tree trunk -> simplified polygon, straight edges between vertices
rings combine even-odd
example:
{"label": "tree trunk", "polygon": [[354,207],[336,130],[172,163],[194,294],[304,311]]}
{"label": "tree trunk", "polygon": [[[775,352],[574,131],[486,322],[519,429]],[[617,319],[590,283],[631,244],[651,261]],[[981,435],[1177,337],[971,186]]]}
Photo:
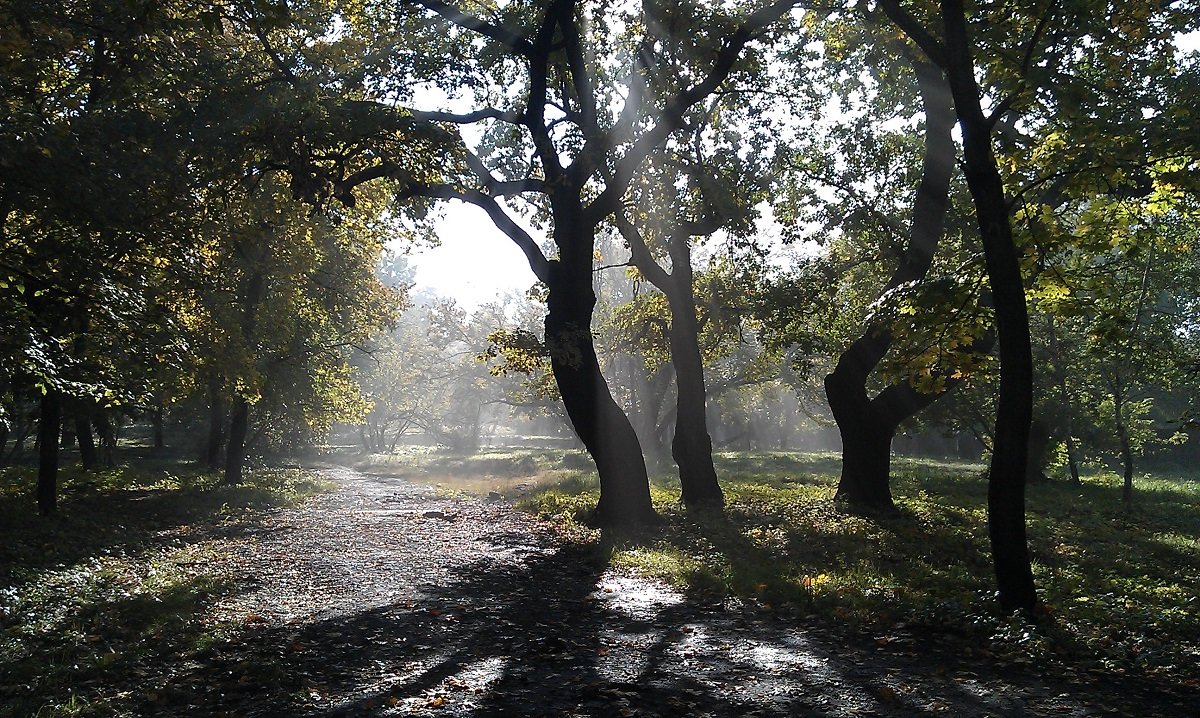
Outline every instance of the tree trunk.
{"label": "tree trunk", "polygon": [[1115,420],[1117,428],[1123,471],[1122,502],[1125,509],[1131,508],[1133,501],[1133,486],[1134,462],[1128,430],[1123,414],[1123,402],[1119,383],[1113,392]]}
{"label": "tree trunk", "polygon": [[[242,481],[246,448],[246,440],[249,428],[249,403],[245,396],[239,394],[235,397],[230,427],[223,483],[227,485],[238,485]],[[242,309],[241,327],[243,340],[250,346],[255,335],[257,307],[265,296],[266,280],[263,269],[259,266],[252,269],[240,298]],[[269,253],[269,249],[260,251],[260,260],[264,262]]]}
{"label": "tree trunk", "polygon": [[1064,366],[1053,315],[1047,315],[1047,324],[1050,354],[1063,411],[1064,421],[1064,441],[1066,449],[1071,483],[1076,486],[1082,485],[1077,464],[1073,424],[1073,412],[1066,380],[1066,370]]}
{"label": "tree trunk", "polygon": [[164,433],[164,407],[160,404],[157,403],[152,414],[153,448],[162,450],[165,446]]}
{"label": "tree trunk", "polygon": [[226,455],[225,471],[222,483],[226,485],[238,485],[242,482],[246,452],[246,441],[249,426],[248,422],[249,404],[245,398],[239,396],[234,401],[227,446]]}
{"label": "tree trunk", "polygon": [[895,430],[894,426],[885,426],[874,410],[865,392],[862,379],[839,372],[841,363],[838,368],[825,377],[824,383],[827,399],[841,435],[842,449],[841,475],[834,500],[857,508],[888,512],[894,511],[895,507],[890,489],[890,449]]}
{"label": "tree trunk", "polygon": [[38,441],[39,451],[38,473],[36,495],[40,514],[49,515],[56,512],[57,492],[57,479],[59,456],[59,438],[61,415],[61,396],[56,390],[50,389],[41,397]]}
{"label": "tree trunk", "polygon": [[[703,364],[699,346],[699,328],[696,314],[689,256],[673,260],[672,288],[667,294],[671,315],[671,322],[668,333],[672,360],[676,375],[677,395],[676,426],[672,443],[672,455],[678,465],[683,503],[689,508],[722,509],[726,502],[717,478],[712,455],[712,442],[707,426],[706,393]],[[680,254],[673,246],[673,254]]]}
{"label": "tree trunk", "polygon": [[85,471],[95,470],[99,465],[96,447],[91,426],[91,407],[81,407],[74,417],[76,434],[80,452],[81,465]]}
{"label": "tree trunk", "polygon": [[991,146],[991,125],[983,113],[967,31],[962,0],[942,0],[941,10],[945,33],[946,65],[962,135],[965,172],[977,215],[990,287],[993,295],[1000,364],[1000,380],[988,490],[988,525],[1000,604],[1005,611],[1019,609],[1032,614],[1037,602],[1027,542],[1025,514],[1025,481],[1030,423],[1032,418],[1032,357],[1027,308],[1017,249],[1013,240],[1004,189]]}
{"label": "tree trunk", "polygon": [[1044,470],[1049,459],[1049,450],[1051,446],[1050,426],[1043,420],[1038,418],[1031,421],[1029,447],[1028,451],[1026,479],[1030,484],[1047,480]]}
{"label": "tree trunk", "polygon": [[615,402],[600,369],[590,326],[595,300],[591,282],[590,251],[584,266],[571,272],[563,260],[550,262],[545,330],[546,344],[550,350],[552,371],[567,413],[575,431],[596,464],[600,482],[600,496],[595,519],[603,526],[635,525],[650,522],[658,518],[650,501],[647,471],[639,442],[628,418]]}
{"label": "tree trunk", "polygon": [[[874,320],[840,357],[834,371],[825,378],[826,395],[842,438],[842,472],[835,499],[862,509],[891,512],[896,510],[890,490],[890,447],[900,422],[931,404],[940,394],[921,396],[905,384],[892,385],[872,399],[865,393],[868,378],[893,343],[888,325]],[[925,115],[925,130],[922,176],[915,196],[909,241],[883,292],[923,279],[927,275],[944,230],[950,184],[953,173],[955,150],[952,133],[955,118],[949,89],[941,70],[929,63],[913,61]]]}
{"label": "tree trunk", "polygon": [[226,413],[221,379],[216,373],[210,373],[208,380],[209,416],[209,430],[203,458],[203,462],[209,471],[215,471],[220,467],[221,451],[225,441],[225,431]]}
{"label": "tree trunk", "polygon": [[115,428],[106,409],[100,409],[95,416],[95,423],[100,441],[100,460],[104,467],[112,469],[115,465],[115,458],[114,453],[116,441]]}

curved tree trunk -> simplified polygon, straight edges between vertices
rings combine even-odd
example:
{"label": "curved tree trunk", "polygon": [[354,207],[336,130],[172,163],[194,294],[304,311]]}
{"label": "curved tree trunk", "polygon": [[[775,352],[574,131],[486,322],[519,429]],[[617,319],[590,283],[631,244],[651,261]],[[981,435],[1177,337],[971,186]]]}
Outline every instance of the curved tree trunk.
{"label": "curved tree trunk", "polygon": [[61,396],[55,389],[48,389],[41,399],[40,406],[39,432],[38,437],[39,455],[36,497],[40,513],[46,516],[55,513],[57,508],[57,477],[59,457],[59,439],[61,416]]}
{"label": "curved tree trunk", "polygon": [[[861,336],[841,355],[835,369],[824,380],[826,395],[842,439],[842,471],[835,499],[862,509],[890,512],[896,510],[890,490],[890,447],[899,423],[936,401],[940,393],[923,397],[905,385],[893,385],[874,398],[868,396],[865,384],[893,341],[885,322],[871,321]],[[919,281],[927,275],[943,232],[956,151],[952,135],[955,120],[949,88],[940,69],[929,63],[913,61],[925,113],[925,138],[922,177],[915,196],[909,242],[883,292],[890,291],[906,283]]]}
{"label": "curved tree trunk", "polygon": [[584,267],[577,257],[573,268],[567,264],[570,258],[550,263],[544,339],[550,351],[552,371],[571,424],[596,464],[600,482],[600,497],[596,512],[596,521],[603,526],[633,525],[650,522],[657,518],[650,499],[647,471],[640,444],[628,418],[614,400],[601,371],[591,332],[591,318],[596,300],[591,281],[591,256],[589,250]]}
{"label": "curved tree trunk", "polygon": [[672,444],[672,455],[678,467],[683,501],[689,508],[722,509],[725,502],[712,459],[712,443],[707,424],[707,400],[702,356],[699,346],[699,322],[697,318],[689,242],[693,234],[683,226],[674,227],[667,241],[672,267],[670,274],[653,259],[640,231],[623,216],[618,216],[616,225],[629,244],[634,264],[650,282],[666,296],[671,317],[668,333],[671,357],[676,379],[676,421]]}
{"label": "curved tree trunk", "polygon": [[672,443],[672,455],[678,465],[683,503],[690,508],[723,508],[725,502],[713,462],[711,437],[707,425],[707,406],[703,362],[699,346],[699,331],[689,254],[685,238],[682,249],[672,245],[673,271],[666,294],[671,314],[671,322],[668,333],[672,362],[676,373],[677,395],[676,426]]}
{"label": "curved tree trunk", "polygon": [[1032,404],[1033,372],[1029,322],[1019,256],[1013,240],[1003,183],[991,145],[991,124],[982,112],[962,0],[942,0],[941,11],[945,34],[946,68],[962,133],[966,179],[974,202],[994,304],[1000,363],[1000,376],[993,449],[989,470],[988,497],[988,527],[1000,603],[1004,611],[1019,609],[1031,614],[1037,602],[1028,548],[1025,515],[1025,483]]}

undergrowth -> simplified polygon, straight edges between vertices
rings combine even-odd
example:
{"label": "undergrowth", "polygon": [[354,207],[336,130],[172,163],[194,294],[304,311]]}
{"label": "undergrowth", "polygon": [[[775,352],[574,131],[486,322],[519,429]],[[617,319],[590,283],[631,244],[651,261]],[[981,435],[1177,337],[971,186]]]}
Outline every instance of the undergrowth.
{"label": "undergrowth", "polygon": [[62,471],[59,513],[49,517],[38,516],[31,496],[34,478],[32,468],[0,469],[0,716],[151,715],[167,691],[188,691],[189,681],[202,680],[202,672],[188,670],[212,648],[235,637],[243,627],[222,622],[211,613],[215,601],[237,590],[231,571],[236,560],[228,541],[267,508],[293,505],[329,486],[308,471],[263,469],[250,472],[240,487],[221,486],[218,477],[180,463],[143,461],[136,465],[86,473],[70,466]]}

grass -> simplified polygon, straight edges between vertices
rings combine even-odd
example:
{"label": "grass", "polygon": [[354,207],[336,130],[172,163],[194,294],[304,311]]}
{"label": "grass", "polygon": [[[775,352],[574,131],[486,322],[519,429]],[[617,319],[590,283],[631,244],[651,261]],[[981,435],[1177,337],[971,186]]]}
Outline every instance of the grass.
{"label": "grass", "polygon": [[65,468],[58,515],[38,517],[32,500],[33,470],[18,467],[0,470],[0,716],[139,715],[150,711],[164,690],[187,691],[185,680],[170,671],[182,670],[245,628],[217,620],[210,608],[235,590],[229,537],[268,508],[293,505],[326,487],[310,474],[297,470],[251,471],[242,487],[220,487],[218,478],[178,463],[139,461],[137,467],[123,466],[96,474]]}
{"label": "grass", "polygon": [[549,487],[560,486],[567,481],[586,475],[595,468],[589,457],[580,450],[529,448],[484,449],[478,452],[454,452],[425,447],[409,446],[394,454],[344,455],[339,458],[362,471],[399,477],[432,485],[448,493],[460,492],[480,496],[498,494],[510,499],[522,499]]}
{"label": "grass", "polygon": [[729,504],[725,516],[697,515],[680,508],[677,482],[667,475],[654,478],[651,496],[667,523],[651,535],[602,538],[582,527],[582,520],[595,504],[598,490],[594,476],[578,471],[522,500],[523,507],[575,528],[575,536],[609,555],[612,565],[660,578],[701,599],[742,598],[771,609],[821,616],[885,630],[896,625],[954,635],[985,652],[1003,653],[1015,660],[1058,659],[1072,664],[1179,680],[1194,686],[1200,684],[1200,523],[1200,476],[1182,473],[1160,473],[1138,479],[1135,509],[1127,513],[1121,506],[1119,477],[1109,473],[1090,474],[1080,488],[1059,481],[1029,487],[1029,536],[1036,577],[1048,616],[1033,624],[996,613],[985,520],[986,485],[979,465],[897,459],[893,467],[893,488],[901,516],[885,518],[848,514],[832,504],[838,457],[826,454],[718,454],[716,459]]}

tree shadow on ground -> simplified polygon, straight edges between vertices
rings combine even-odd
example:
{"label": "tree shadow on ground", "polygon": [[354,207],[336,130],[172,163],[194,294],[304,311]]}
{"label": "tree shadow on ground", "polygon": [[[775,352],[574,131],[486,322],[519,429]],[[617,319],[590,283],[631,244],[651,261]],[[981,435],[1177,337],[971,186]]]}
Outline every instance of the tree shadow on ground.
{"label": "tree shadow on ground", "polygon": [[[1031,673],[973,665],[975,678],[950,675],[963,661],[954,651],[897,640],[884,648],[872,637],[846,629],[779,619],[752,606],[700,605],[656,584],[607,572],[594,551],[569,546],[535,551],[519,562],[477,561],[461,566],[443,586],[428,586],[417,596],[297,625],[264,628],[216,651],[193,671],[205,681],[203,701],[192,696],[186,704],[207,714],[348,716],[425,714],[448,716],[791,716],[951,714],[1013,716],[1084,709],[1083,686],[1067,701],[1061,697],[1064,686]],[[1164,700],[1160,715],[1186,715]]]}

